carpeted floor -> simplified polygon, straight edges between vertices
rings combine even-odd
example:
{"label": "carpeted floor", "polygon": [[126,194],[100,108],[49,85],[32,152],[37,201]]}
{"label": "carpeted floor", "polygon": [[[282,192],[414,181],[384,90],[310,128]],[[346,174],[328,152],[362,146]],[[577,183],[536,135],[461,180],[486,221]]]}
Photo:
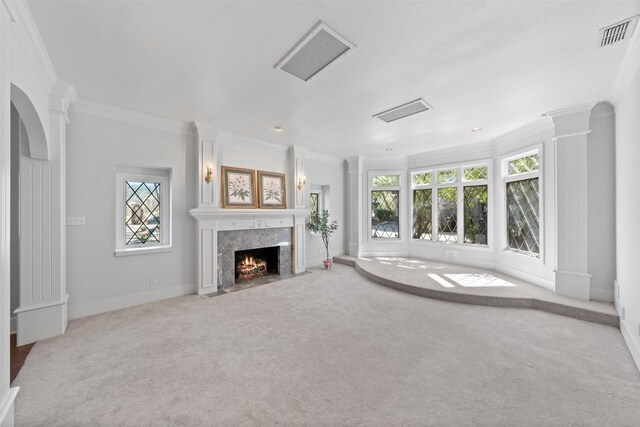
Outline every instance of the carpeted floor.
{"label": "carpeted floor", "polygon": [[368,282],[349,267],[337,266],[332,272],[313,270],[312,274],[212,298],[187,296],[73,321],[66,335],[37,343],[14,384],[22,387],[16,403],[16,426],[70,426],[347,425],[513,425],[637,426],[640,419],[640,377],[617,329],[528,309],[510,309],[454,304],[405,294]]}

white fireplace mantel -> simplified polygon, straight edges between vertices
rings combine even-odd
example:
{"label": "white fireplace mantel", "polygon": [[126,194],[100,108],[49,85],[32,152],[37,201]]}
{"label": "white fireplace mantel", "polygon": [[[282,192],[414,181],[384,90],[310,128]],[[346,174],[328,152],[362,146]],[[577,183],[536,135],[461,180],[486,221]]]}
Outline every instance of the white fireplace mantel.
{"label": "white fireplace mantel", "polygon": [[197,223],[198,270],[197,291],[200,296],[218,291],[218,232],[233,230],[251,230],[275,228],[292,228],[293,232],[292,239],[293,273],[305,272],[305,249],[306,219],[310,213],[309,209],[228,209],[202,206],[189,211],[190,215],[196,219]]}

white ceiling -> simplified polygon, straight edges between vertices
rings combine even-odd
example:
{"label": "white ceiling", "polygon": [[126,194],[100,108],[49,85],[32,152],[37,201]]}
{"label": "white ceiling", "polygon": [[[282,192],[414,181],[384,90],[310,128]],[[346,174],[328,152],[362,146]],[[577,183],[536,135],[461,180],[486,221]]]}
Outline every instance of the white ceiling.
{"label": "white ceiling", "polygon": [[[30,6],[59,77],[76,84],[81,98],[172,119],[208,122],[226,131],[261,140],[309,147],[314,151],[341,157],[356,155],[388,156],[387,147],[393,148],[393,154],[409,154],[490,139],[538,119],[543,112],[606,98],[627,45],[596,50],[597,29],[640,13],[640,1],[626,1],[435,1],[407,2],[391,1],[209,2],[165,1],[125,2],[29,1]],[[358,46],[307,83],[272,67],[320,18]],[[435,109],[388,124],[370,116],[421,96]],[[273,126],[284,126],[284,133],[273,132]],[[472,127],[483,127],[483,132],[470,133]]]}

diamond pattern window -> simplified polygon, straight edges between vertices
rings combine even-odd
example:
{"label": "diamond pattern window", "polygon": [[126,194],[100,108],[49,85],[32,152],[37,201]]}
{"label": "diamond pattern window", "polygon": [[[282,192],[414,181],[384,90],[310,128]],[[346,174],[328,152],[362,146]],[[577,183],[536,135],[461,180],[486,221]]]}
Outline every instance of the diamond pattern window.
{"label": "diamond pattern window", "polygon": [[413,231],[412,235],[413,239],[428,240],[432,240],[432,189],[417,189],[413,191]]}
{"label": "diamond pattern window", "polygon": [[413,182],[414,186],[417,186],[428,185],[432,184],[433,174],[432,172],[425,172],[421,173],[417,173],[413,174]]}
{"label": "diamond pattern window", "polygon": [[162,169],[118,166],[116,176],[116,201],[115,212],[116,224],[115,231],[116,243],[115,252],[116,256],[132,255],[141,252],[169,250],[171,246],[171,187],[170,183],[171,169]]}
{"label": "diamond pattern window", "polygon": [[540,232],[539,201],[540,196],[539,189],[539,178],[530,179],[508,182],[506,186],[507,196],[507,228],[508,248],[513,251],[536,257],[540,257]]}
{"label": "diamond pattern window", "polygon": [[373,187],[382,187],[399,186],[399,175],[379,175],[372,177],[372,181],[371,183]]}
{"label": "diamond pattern window", "polygon": [[488,179],[488,166],[475,166],[473,167],[464,168],[464,181],[475,181],[484,180]]}
{"label": "diamond pattern window", "polygon": [[371,238],[400,238],[399,231],[399,190],[371,190]]}
{"label": "diamond pattern window", "polygon": [[477,186],[465,186],[463,190],[464,212],[464,243],[472,244],[487,245],[488,241],[488,185],[479,185]]}
{"label": "diamond pattern window", "polygon": [[311,216],[312,218],[316,217],[319,213],[319,198],[320,194],[319,193],[311,192],[310,195],[310,204]]}
{"label": "diamond pattern window", "polygon": [[457,180],[458,170],[456,169],[448,169],[446,170],[442,170],[438,171],[438,183],[443,184],[455,183]]}
{"label": "diamond pattern window", "polygon": [[539,157],[538,153],[525,156],[508,161],[508,175],[511,176],[523,174],[533,172],[539,171]]}
{"label": "diamond pattern window", "polygon": [[159,244],[161,240],[161,184],[154,182],[139,182],[126,180],[125,185],[125,246],[136,245]]}
{"label": "diamond pattern window", "polygon": [[457,200],[458,188],[456,187],[438,188],[438,241],[443,242],[457,242],[457,224],[458,208]]}

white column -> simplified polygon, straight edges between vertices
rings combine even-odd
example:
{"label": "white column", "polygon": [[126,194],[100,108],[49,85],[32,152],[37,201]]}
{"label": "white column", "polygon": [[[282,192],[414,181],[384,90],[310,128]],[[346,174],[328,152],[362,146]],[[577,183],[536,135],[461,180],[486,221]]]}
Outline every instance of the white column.
{"label": "white column", "polygon": [[359,256],[363,240],[362,224],[363,194],[363,158],[360,156],[348,160],[348,221],[349,237],[348,252],[350,256]]}
{"label": "white column", "polygon": [[[20,191],[21,195],[21,233],[20,258],[21,271],[20,282],[20,305],[15,311],[17,318],[17,342],[21,345],[64,333],[67,326],[66,257],[66,129],[69,122],[67,112],[70,104],[77,99],[77,94],[73,85],[58,80],[53,86],[50,95],[50,105],[49,156],[48,160],[40,160],[21,155]],[[25,137],[23,128],[20,129],[20,138]]]}
{"label": "white column", "polygon": [[10,191],[11,187],[10,158],[10,86],[8,74],[8,25],[10,24],[8,10],[0,4],[0,426],[13,426],[13,403],[17,389],[10,391],[10,363],[9,359],[10,351],[10,214]]}
{"label": "white column", "polygon": [[589,119],[594,103],[546,113],[552,118],[555,128],[554,132],[556,189],[556,253],[555,290],[557,294],[585,300],[590,300],[590,284],[591,276],[588,272],[588,207],[587,144],[590,131]]}
{"label": "white column", "polygon": [[[198,208],[221,209],[221,179],[222,151],[218,142],[218,137],[220,133],[218,129],[203,123],[193,122],[197,131],[198,145],[198,159],[196,180],[198,193],[196,197]],[[198,262],[197,281],[197,294],[204,295],[217,292],[218,278],[217,263],[218,259],[217,234],[217,221],[213,219],[204,221],[197,220],[196,228]],[[211,183],[205,180],[208,168],[211,169],[212,174]]]}
{"label": "white column", "polygon": [[[287,208],[292,209],[307,209],[306,202],[308,198],[309,186],[306,182],[305,168],[305,159],[308,149],[294,146],[290,146],[287,152],[287,162],[288,166],[287,191],[292,197],[288,196]],[[294,226],[292,239],[293,243],[293,272],[297,274],[306,271],[306,214],[294,214]],[[305,180],[305,185],[297,186]]]}
{"label": "white column", "polygon": [[[217,140],[220,133],[218,129],[202,123],[194,122],[197,131],[198,145],[198,152],[197,179],[196,177],[198,195],[196,199],[199,207],[203,206],[212,207],[221,207],[221,192],[220,169],[222,164],[221,151]],[[204,180],[207,173],[207,168],[211,168],[212,174],[212,180],[208,183]]]}
{"label": "white column", "polygon": [[307,184],[298,189],[298,183],[302,180],[306,181],[305,168],[305,159],[308,149],[294,146],[290,146],[287,153],[288,170],[287,191],[291,196],[288,197],[287,209],[303,209],[307,207],[306,204],[308,197],[309,190],[308,189],[309,185]]}

